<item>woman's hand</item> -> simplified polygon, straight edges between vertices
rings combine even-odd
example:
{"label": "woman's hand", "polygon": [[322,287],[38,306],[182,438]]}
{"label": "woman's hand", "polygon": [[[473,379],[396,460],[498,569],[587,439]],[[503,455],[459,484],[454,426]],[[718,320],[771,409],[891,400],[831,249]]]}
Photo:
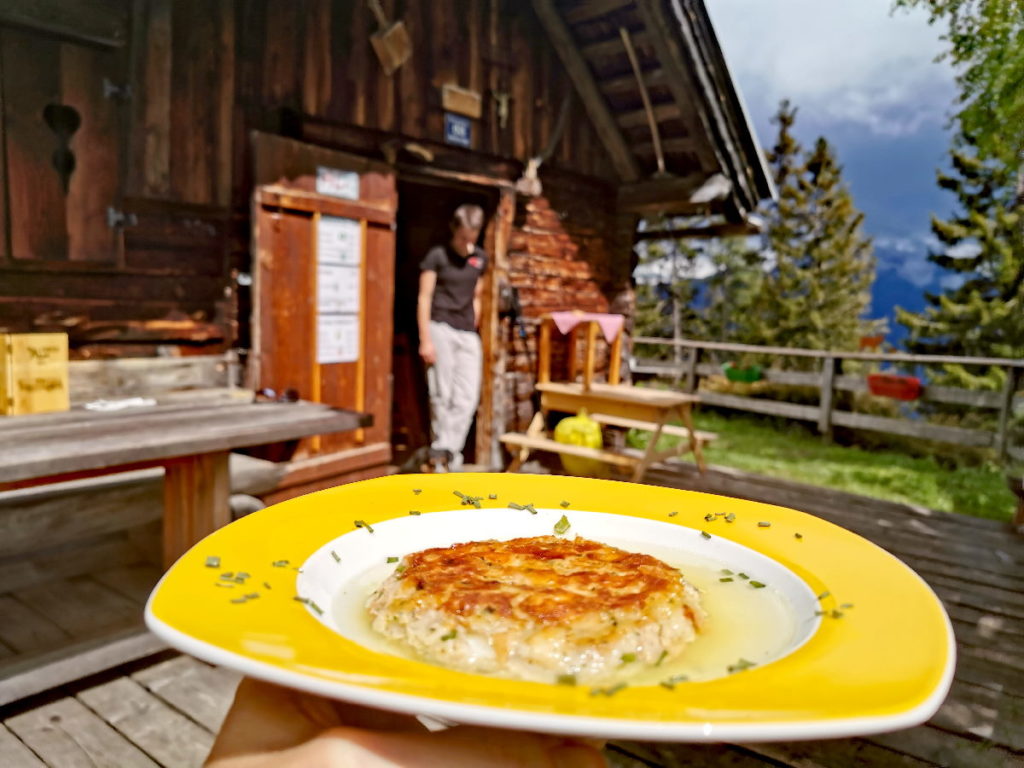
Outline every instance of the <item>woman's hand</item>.
{"label": "woman's hand", "polygon": [[603,768],[607,765],[600,751],[592,745],[565,738],[460,725],[434,734],[413,717],[346,704],[246,678],[240,683],[235,699],[208,758],[207,768],[434,768],[439,765],[448,768]]}
{"label": "woman's hand", "polygon": [[428,339],[420,342],[419,349],[419,354],[426,365],[433,365],[436,361],[436,351],[432,342]]}

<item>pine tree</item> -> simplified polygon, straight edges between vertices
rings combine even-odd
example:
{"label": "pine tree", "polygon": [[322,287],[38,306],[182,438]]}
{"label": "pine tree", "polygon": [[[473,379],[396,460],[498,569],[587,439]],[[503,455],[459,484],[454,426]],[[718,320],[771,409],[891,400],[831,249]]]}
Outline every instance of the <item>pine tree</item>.
{"label": "pine tree", "polygon": [[[948,220],[932,216],[932,230],[944,248],[929,254],[929,260],[948,272],[954,284],[943,294],[925,294],[928,306],[919,314],[897,309],[897,319],[911,332],[906,347],[915,353],[1016,358],[1024,356],[1024,238],[1021,231],[1021,209],[1016,205],[1016,172],[997,160],[985,161],[979,158],[969,138],[962,137],[952,152],[952,173],[938,173],[938,184],[956,195],[959,210]],[[955,365],[946,367],[935,378],[936,384],[994,390],[1002,386],[1002,370]]]}
{"label": "pine tree", "polygon": [[863,215],[855,206],[850,192],[842,178],[842,169],[826,139],[820,137],[808,153],[803,150],[792,134],[797,110],[784,100],[774,120],[780,129],[769,159],[778,191],[778,203],[765,213],[768,220],[767,238],[773,265],[764,284],[755,312],[764,344],[817,349],[855,349],[861,336],[868,332],[871,324],[862,317],[868,307],[875,274],[875,261],[871,241],[862,233]]}

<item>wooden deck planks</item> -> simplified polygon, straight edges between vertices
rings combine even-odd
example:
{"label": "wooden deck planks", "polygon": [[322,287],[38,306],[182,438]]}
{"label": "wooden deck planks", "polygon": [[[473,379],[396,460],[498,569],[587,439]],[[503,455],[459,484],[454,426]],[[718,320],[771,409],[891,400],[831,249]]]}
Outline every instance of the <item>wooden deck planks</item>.
{"label": "wooden deck planks", "polygon": [[87,577],[79,577],[73,579],[34,586],[19,593],[19,600],[61,627],[72,636],[81,637],[91,635],[114,626],[122,626],[141,617],[141,609],[138,603],[131,601]]}
{"label": "wooden deck planks", "polygon": [[212,734],[150,693],[142,686],[130,678],[122,677],[79,693],[77,698],[121,734],[166,768],[193,768],[200,765],[208,754],[213,742]]}
{"label": "wooden deck planks", "polygon": [[0,724],[0,756],[2,756],[4,768],[46,768],[45,764],[10,731],[2,724]]}
{"label": "wooden deck planks", "polygon": [[150,593],[162,575],[161,570],[149,564],[138,564],[127,566],[121,566],[105,570],[92,575],[93,579],[106,587],[137,604],[144,606]]}
{"label": "wooden deck planks", "polygon": [[133,679],[154,694],[178,709],[211,732],[217,732],[232,702],[240,675],[228,670],[207,665],[188,656],[181,656],[145,669],[133,675]]}
{"label": "wooden deck planks", "polygon": [[70,635],[57,623],[10,595],[0,595],[0,641],[17,653],[25,653],[46,650],[57,646],[69,640]]}
{"label": "wooden deck planks", "polygon": [[8,719],[4,724],[28,747],[52,768],[156,768],[157,764],[76,699],[65,698]]}

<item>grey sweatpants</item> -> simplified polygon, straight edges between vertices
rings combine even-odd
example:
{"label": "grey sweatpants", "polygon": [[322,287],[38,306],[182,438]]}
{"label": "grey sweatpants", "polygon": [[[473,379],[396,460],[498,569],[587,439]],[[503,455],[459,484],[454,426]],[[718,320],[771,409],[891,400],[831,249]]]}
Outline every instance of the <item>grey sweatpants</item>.
{"label": "grey sweatpants", "polygon": [[450,466],[456,470],[463,464],[462,450],[479,401],[482,370],[481,340],[476,332],[457,330],[445,323],[431,321],[429,325],[431,337],[436,353],[436,362],[427,369],[433,437],[432,448],[450,450],[454,458]]}

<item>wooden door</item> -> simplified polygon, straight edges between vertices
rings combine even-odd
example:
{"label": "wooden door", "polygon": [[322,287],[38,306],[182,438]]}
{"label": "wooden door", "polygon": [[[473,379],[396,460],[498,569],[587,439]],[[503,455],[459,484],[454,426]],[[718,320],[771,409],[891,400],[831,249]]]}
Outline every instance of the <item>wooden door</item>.
{"label": "wooden door", "polygon": [[[254,251],[252,384],[258,388],[296,389],[301,398],[373,414],[373,426],[355,433],[319,436],[302,442],[298,456],[361,451],[377,464],[390,461],[390,434],[396,195],[395,179],[390,169],[358,158],[280,138],[258,134],[254,137],[255,179],[276,179],[256,187],[253,201]],[[317,168],[356,174],[357,199],[347,199],[317,192]],[[355,240],[356,247],[337,245]]]}
{"label": "wooden door", "polygon": [[8,257],[21,263],[64,262],[112,264],[121,260],[123,228],[108,220],[108,210],[121,210],[121,142],[125,79],[122,55],[118,50],[87,45],[12,27],[0,27],[0,89],[2,110],[0,176],[6,198],[9,230],[0,251],[8,250]]}

